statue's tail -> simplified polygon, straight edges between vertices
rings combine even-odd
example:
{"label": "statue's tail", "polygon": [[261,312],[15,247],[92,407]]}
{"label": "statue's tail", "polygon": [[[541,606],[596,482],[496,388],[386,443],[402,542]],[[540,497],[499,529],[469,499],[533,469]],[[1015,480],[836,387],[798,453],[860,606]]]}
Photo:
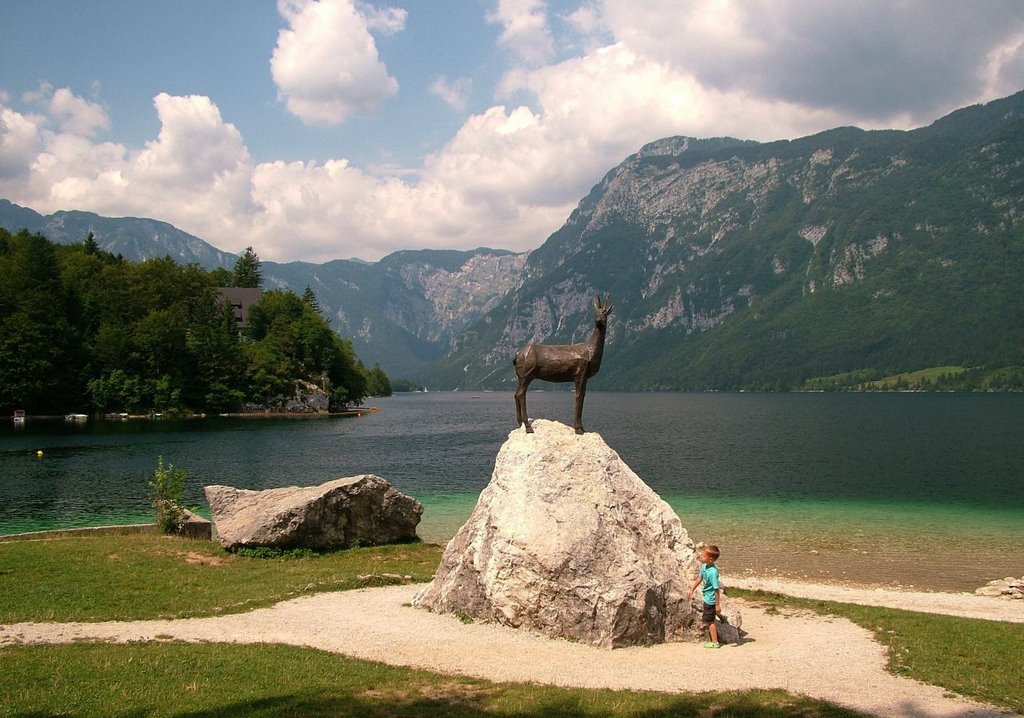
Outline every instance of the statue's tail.
{"label": "statue's tail", "polygon": [[533,346],[532,344],[518,350],[512,358],[512,365],[516,368],[517,372],[529,362]]}

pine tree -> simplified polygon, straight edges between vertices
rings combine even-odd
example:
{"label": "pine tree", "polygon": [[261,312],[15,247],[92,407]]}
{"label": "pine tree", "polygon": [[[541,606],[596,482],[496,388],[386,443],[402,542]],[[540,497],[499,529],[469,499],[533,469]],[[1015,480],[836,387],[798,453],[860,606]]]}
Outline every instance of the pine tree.
{"label": "pine tree", "polygon": [[304,303],[318,313],[322,315],[322,309],[314,293],[307,283],[302,299],[303,303]]}
{"label": "pine tree", "polygon": [[258,256],[250,245],[235,263],[234,270],[234,283],[236,287],[253,288],[260,288],[263,280],[262,271],[262,264]]}
{"label": "pine tree", "polygon": [[[302,303],[307,306],[318,314],[324,317],[324,307],[319,305],[319,301],[311,289],[306,284],[306,291],[302,293]],[[331,324],[331,320],[327,319],[328,324]]]}

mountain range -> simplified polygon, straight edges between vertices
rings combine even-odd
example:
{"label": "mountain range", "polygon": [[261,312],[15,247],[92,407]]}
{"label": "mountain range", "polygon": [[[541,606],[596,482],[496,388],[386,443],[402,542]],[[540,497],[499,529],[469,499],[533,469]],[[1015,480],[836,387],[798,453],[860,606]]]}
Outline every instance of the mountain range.
{"label": "mountain range", "polygon": [[[491,310],[516,282],[527,255],[483,248],[473,251],[418,250],[396,252],[375,263],[340,259],[321,264],[262,262],[265,289],[290,288],[302,295],[307,285],[312,289],[323,312],[341,335],[352,340],[357,355],[369,366],[379,363],[392,378],[411,378],[429,364],[444,357],[456,336]],[[196,263],[208,270],[233,267],[238,258],[164,222],[138,218],[110,218],[83,211],[60,211],[45,216],[0,198],[0,226],[13,232],[23,228],[61,244],[81,243],[91,232],[99,246],[134,263],[168,255],[179,263]]]}
{"label": "mountain range", "polygon": [[[343,259],[323,264],[264,262],[265,286],[311,287],[337,331],[352,339],[358,355],[368,364],[378,362],[391,376],[415,378],[433,388],[511,388],[515,381],[510,358],[526,342],[566,343],[585,340],[593,327],[593,298],[610,293],[613,305],[602,369],[592,386],[609,389],[780,389],[804,386],[807,380],[850,373],[882,375],[932,366],[1000,367],[1024,365],[1024,92],[989,104],[961,109],[922,129],[872,132],[846,126],[795,140],[762,143],[728,138],[667,138],[649,144],[610,171],[579,204],[564,225],[534,251],[518,254],[499,250],[398,252],[374,263]],[[231,265],[235,258],[163,223],[133,218],[109,219],[82,212],[61,212],[45,217],[0,199],[0,227],[38,231],[57,242],[80,242],[91,230],[101,246],[133,260],[165,255],[210,267]]]}

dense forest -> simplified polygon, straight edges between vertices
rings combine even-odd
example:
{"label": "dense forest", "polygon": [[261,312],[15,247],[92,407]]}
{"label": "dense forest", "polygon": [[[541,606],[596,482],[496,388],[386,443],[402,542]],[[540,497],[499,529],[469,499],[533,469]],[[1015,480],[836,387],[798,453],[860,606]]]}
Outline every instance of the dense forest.
{"label": "dense forest", "polygon": [[327,394],[332,412],[360,402],[367,396],[390,394],[390,381],[378,365],[368,370],[356,356],[349,341],[340,337],[321,313],[314,294],[308,289],[301,297],[289,290],[266,290],[249,309],[248,325],[240,331],[233,307],[221,297],[218,286],[259,287],[262,280],[260,259],[250,247],[239,259],[232,271],[221,269],[209,272],[194,264],[179,265],[169,257],[134,264],[99,248],[91,234],[77,245],[57,245],[39,233],[0,231],[0,412],[23,409],[31,413],[99,412],[166,413],[232,412],[269,404],[275,397],[294,395],[297,381],[307,382]]}

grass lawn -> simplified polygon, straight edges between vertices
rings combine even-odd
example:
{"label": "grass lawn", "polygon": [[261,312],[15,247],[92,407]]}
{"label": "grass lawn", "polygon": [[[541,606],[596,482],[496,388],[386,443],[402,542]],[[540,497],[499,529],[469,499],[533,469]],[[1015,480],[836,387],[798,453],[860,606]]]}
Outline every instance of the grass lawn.
{"label": "grass lawn", "polygon": [[867,382],[862,386],[866,388],[883,389],[890,389],[897,386],[901,382],[910,387],[917,387],[935,382],[945,375],[952,377],[957,377],[964,374],[967,370],[963,367],[957,366],[940,366],[888,376],[878,380]]}
{"label": "grass lawn", "polygon": [[193,541],[155,534],[116,534],[82,535],[67,534],[51,540],[15,541],[0,544],[0,623],[35,621],[90,621],[198,617],[245,611],[309,593],[402,582],[382,575],[411,576],[413,581],[428,581],[433,577],[443,548],[427,544],[409,544],[344,551],[299,559],[253,559],[226,553],[214,542]]}
{"label": "grass lawn", "polygon": [[738,716],[852,718],[856,713],[818,701],[777,691],[669,695],[646,692],[563,689],[522,684],[502,684],[399,668],[347,658],[315,650],[283,646],[162,643],[119,645],[89,643],[72,645],[12,647],[0,650],[0,672],[5,677],[0,692],[0,715],[42,716],[73,715],[77,718],[119,716],[269,716],[321,717],[542,716]]}
{"label": "grass lawn", "polygon": [[[439,716],[573,715],[584,716],[850,716],[855,714],[828,704],[775,691],[665,695],[656,693],[572,690],[515,684],[498,684],[385,666],[302,648],[259,645],[183,644],[171,642],[122,645],[87,643],[59,646],[12,646],[0,649],[0,715],[140,716],[144,715]],[[435,572],[442,548],[419,544],[360,549],[297,559],[254,559],[227,554],[214,544],[145,534],[78,536],[0,543],[0,623],[191,617],[242,611],[316,591],[337,590],[398,581],[385,573],[427,581]],[[1020,679],[1020,656],[1024,654],[1024,626],[799,599],[732,590],[731,594],[766,604],[771,611],[804,608],[847,617],[870,630],[890,649],[892,671],[1008,708],[1024,712],[1024,688]]]}

